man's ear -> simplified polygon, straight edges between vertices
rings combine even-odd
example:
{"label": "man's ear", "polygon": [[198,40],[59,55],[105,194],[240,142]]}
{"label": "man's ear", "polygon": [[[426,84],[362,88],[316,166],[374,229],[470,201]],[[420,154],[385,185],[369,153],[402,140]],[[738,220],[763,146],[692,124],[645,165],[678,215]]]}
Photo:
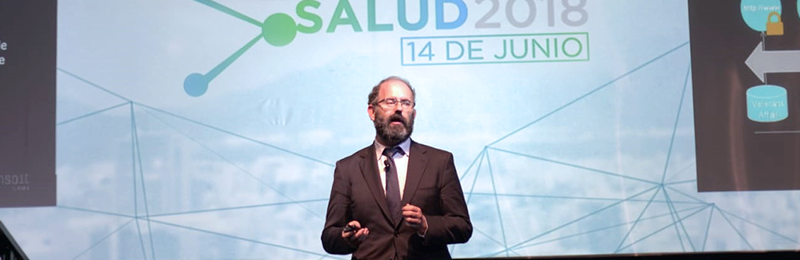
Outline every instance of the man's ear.
{"label": "man's ear", "polygon": [[372,121],[375,121],[375,116],[374,111],[375,113],[373,105],[368,105],[368,110],[367,108],[368,115]]}

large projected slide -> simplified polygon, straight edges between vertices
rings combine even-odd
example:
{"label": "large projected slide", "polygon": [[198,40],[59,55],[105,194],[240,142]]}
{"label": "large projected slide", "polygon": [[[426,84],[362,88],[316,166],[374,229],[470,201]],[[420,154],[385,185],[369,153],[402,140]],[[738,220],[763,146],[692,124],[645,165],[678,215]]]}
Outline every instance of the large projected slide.
{"label": "large projected slide", "polygon": [[697,151],[698,187],[700,191],[787,190],[800,188],[800,165],[797,159],[800,155],[800,91],[800,20],[797,13],[797,1],[761,0],[744,1],[739,4],[732,4],[728,1],[691,1],[689,11],[690,15]]}
{"label": "large projected slide", "polygon": [[4,1],[0,3],[0,199],[0,207],[51,206],[56,205],[55,145],[56,57],[56,12],[55,1],[41,1],[31,4],[21,4]]}
{"label": "large projected slide", "polygon": [[[394,74],[408,79],[416,89],[415,141],[452,152],[474,230],[468,243],[448,246],[452,256],[459,258],[491,258],[574,255],[793,250],[800,249],[800,192],[796,183],[799,112],[795,53],[798,41],[797,1],[568,0],[151,0],[133,1],[75,0],[58,2],[57,17],[57,63],[49,65],[56,75],[55,118],[27,130],[55,125],[55,163],[57,202],[53,207],[0,207],[0,219],[30,259],[349,259],[350,255],[331,255],[322,250],[321,237],[336,161],[372,143],[376,131],[367,114],[367,94],[379,80]],[[1,32],[0,41],[7,42],[3,72],[44,50],[26,51],[33,43]],[[16,21],[0,28],[33,33],[50,31]],[[45,78],[46,74],[26,69],[8,77]],[[27,8],[32,1],[1,1],[15,8]],[[4,73],[0,89],[11,89]],[[22,193],[0,197],[4,204]]]}

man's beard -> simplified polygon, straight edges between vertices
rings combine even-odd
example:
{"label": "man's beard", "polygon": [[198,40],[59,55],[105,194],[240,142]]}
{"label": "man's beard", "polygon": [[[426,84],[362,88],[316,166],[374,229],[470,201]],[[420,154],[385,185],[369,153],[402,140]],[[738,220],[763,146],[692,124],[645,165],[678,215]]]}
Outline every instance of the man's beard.
{"label": "man's beard", "polygon": [[[380,139],[386,142],[385,146],[394,146],[406,140],[410,136],[413,131],[414,117],[412,113],[408,121],[400,114],[395,113],[390,115],[388,118],[384,118],[380,113],[376,113],[374,123],[376,129],[376,133]],[[398,122],[403,123],[400,125],[392,125],[391,122]]]}

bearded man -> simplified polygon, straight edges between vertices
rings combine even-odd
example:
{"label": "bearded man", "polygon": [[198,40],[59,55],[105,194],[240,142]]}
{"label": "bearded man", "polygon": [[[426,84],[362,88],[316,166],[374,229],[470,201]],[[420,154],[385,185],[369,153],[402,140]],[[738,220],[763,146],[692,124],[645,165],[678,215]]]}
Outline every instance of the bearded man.
{"label": "bearded man", "polygon": [[327,212],[326,221],[321,238],[324,249],[330,254],[352,254],[352,259],[452,259],[446,245],[467,242],[472,233],[472,226],[451,153],[415,142],[410,138],[416,114],[415,105],[415,91],[406,80],[393,76],[380,81],[369,94],[367,112],[376,129],[375,141],[370,145],[337,162]]}

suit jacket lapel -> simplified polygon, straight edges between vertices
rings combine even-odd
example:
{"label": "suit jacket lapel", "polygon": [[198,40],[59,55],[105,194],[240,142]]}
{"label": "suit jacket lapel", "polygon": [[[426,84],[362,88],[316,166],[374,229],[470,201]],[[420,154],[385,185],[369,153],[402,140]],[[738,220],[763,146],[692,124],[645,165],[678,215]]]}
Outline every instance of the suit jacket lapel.
{"label": "suit jacket lapel", "polygon": [[427,151],[426,149],[412,141],[410,148],[405,187],[402,200],[401,205],[406,205],[411,201],[416,191],[425,169],[427,165],[428,159],[426,155]]}
{"label": "suit jacket lapel", "polygon": [[391,223],[391,219],[386,201],[386,196],[385,196],[380,177],[375,152],[375,146],[371,144],[362,155],[362,161],[360,168],[361,173],[365,179],[369,189],[376,202],[379,206],[385,219]]}

